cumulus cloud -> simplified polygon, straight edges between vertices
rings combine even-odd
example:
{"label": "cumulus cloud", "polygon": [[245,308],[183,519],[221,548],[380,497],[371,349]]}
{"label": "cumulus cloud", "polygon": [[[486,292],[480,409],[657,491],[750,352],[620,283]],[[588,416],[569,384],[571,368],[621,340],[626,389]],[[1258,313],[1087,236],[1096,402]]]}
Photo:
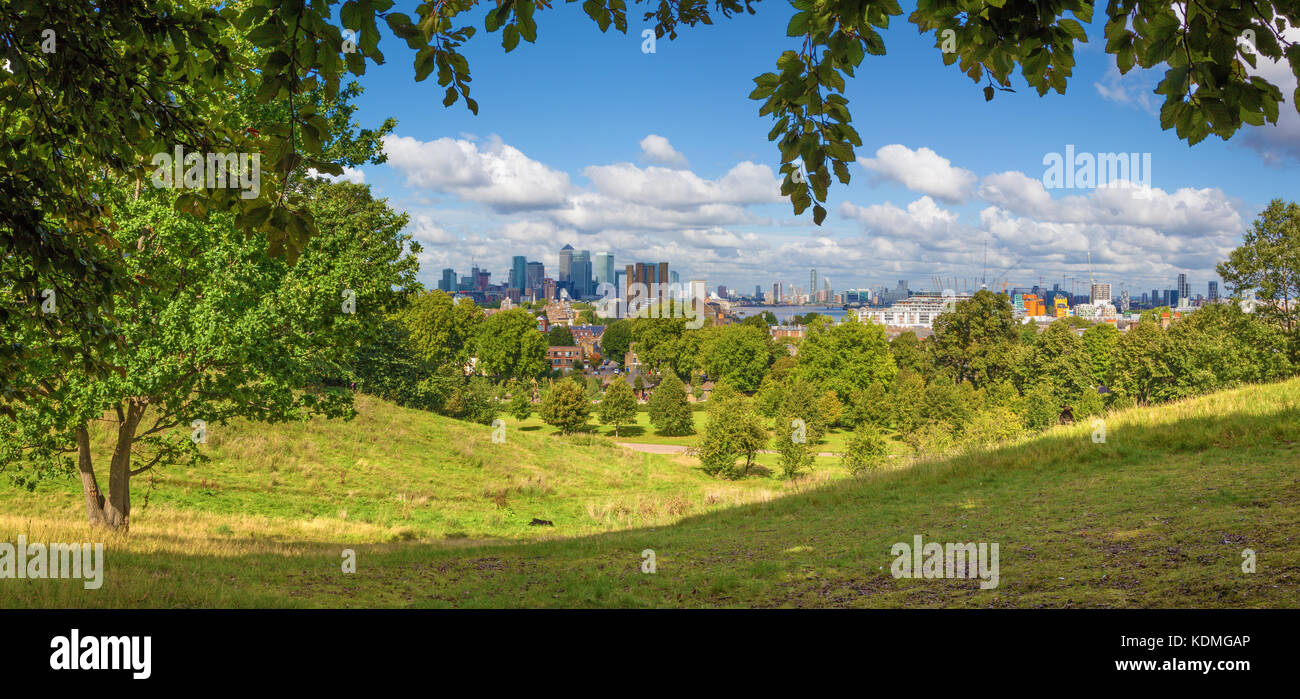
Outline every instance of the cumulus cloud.
{"label": "cumulus cloud", "polygon": [[639,142],[642,152],[642,159],[651,163],[672,167],[686,167],[688,163],[684,155],[675,149],[665,137],[651,133]]}
{"label": "cumulus cloud", "polygon": [[310,177],[320,177],[328,180],[332,182],[346,181],[356,184],[365,184],[365,173],[361,169],[344,166],[342,174],[337,176],[326,173],[319,172],[312,168],[308,168],[307,175]]}
{"label": "cumulus cloud", "polygon": [[895,181],[914,191],[929,195],[949,204],[956,204],[967,200],[978,177],[972,172],[952,165],[950,160],[925,147],[914,150],[900,144],[890,144],[877,149],[876,157],[861,161],[864,167],[874,173],[873,179],[877,181]]}
{"label": "cumulus cloud", "polygon": [[382,143],[390,164],[404,175],[408,185],[455,195],[466,200],[484,204],[495,210],[506,212],[546,208],[562,205],[571,189],[568,175],[529,158],[517,149],[494,138],[482,145],[463,139],[442,138],[426,143],[410,137],[386,136]]}

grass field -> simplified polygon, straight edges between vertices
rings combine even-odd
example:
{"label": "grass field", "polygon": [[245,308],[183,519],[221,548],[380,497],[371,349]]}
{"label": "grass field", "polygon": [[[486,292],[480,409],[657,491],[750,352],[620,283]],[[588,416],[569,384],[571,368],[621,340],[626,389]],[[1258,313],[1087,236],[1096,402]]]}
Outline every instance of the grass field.
{"label": "grass field", "polygon": [[[89,592],[76,580],[0,580],[0,607],[460,606],[515,607],[661,606],[1296,607],[1300,598],[1300,379],[1107,416],[1105,443],[1094,443],[1089,423],[1056,428],[1033,439],[987,451],[916,463],[896,458],[886,471],[850,479],[831,460],[808,479],[790,484],[761,474],[735,483],[710,479],[689,458],[627,453],[596,437],[577,444],[538,431],[509,431],[506,444],[492,444],[489,429],[361,399],[356,422],[211,429],[212,464],[158,476],[143,508],[148,479],[137,482],[131,534],[109,535],[85,527],[77,485],[68,480],[28,493],[0,485],[0,541],[104,541],[108,550],[104,586]],[[1000,586],[981,591],[976,580],[894,579],[890,546],[919,534],[928,542],[987,542],[1000,544]],[[343,549],[356,551],[357,573],[341,572]],[[1241,571],[1243,549],[1257,553],[1257,572]],[[656,573],[642,573],[643,551],[655,553]],[[555,527],[529,527],[531,517],[553,520]]]}

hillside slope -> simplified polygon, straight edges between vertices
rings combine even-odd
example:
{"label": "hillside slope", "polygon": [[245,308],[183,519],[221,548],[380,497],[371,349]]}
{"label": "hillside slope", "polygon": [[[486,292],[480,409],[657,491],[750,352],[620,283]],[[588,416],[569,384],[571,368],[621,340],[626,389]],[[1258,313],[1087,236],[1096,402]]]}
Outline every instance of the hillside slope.
{"label": "hillside slope", "polygon": [[[271,540],[242,532],[217,537],[198,529],[177,539],[145,522],[126,539],[109,541],[108,576],[102,590],[90,594],[71,582],[29,581],[0,603],[7,606],[933,606],[1300,607],[1300,379],[1283,383],[1241,388],[1182,402],[1107,416],[1105,443],[1094,443],[1091,423],[1057,428],[1027,442],[828,484],[801,493],[694,515],[671,524],[529,543],[458,546],[417,542],[346,545],[357,552],[357,573],[341,573],[339,562],[344,543],[330,531]],[[891,546],[918,535],[926,542],[986,542],[1000,545],[999,586],[981,591],[976,580],[893,578]],[[53,520],[47,513],[36,518],[0,517],[0,542],[24,531],[53,540],[85,530]],[[555,486],[557,500],[582,496],[586,485],[621,476],[596,467],[588,473],[578,464],[573,481]],[[642,456],[650,474],[685,474],[692,488],[727,485],[706,481],[692,466]],[[191,517],[200,528],[222,521],[222,512],[176,508],[172,527]],[[532,460],[530,449],[556,448],[561,461],[576,447],[516,442],[513,459]],[[503,464],[477,442],[473,451],[485,471]],[[656,572],[642,573],[643,550],[654,550]],[[1256,554],[1256,573],[1241,571],[1245,548]],[[772,479],[752,479],[737,488],[771,487]],[[446,425],[442,439],[473,439]],[[387,431],[378,441],[401,440],[400,431]]]}

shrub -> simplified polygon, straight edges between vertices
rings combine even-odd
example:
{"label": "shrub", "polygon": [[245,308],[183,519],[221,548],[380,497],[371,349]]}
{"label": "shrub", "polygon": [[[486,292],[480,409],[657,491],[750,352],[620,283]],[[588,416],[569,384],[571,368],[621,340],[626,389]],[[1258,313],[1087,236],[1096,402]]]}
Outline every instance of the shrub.
{"label": "shrub", "polygon": [[869,423],[863,423],[856,428],[846,442],[845,452],[842,456],[842,463],[852,474],[859,475],[871,469],[878,468],[883,461],[888,450],[887,441],[876,426]]}

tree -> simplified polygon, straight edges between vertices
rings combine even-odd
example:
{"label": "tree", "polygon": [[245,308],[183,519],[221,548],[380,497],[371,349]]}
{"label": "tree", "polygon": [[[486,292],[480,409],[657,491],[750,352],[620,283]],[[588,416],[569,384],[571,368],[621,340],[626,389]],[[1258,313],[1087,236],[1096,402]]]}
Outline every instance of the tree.
{"label": "tree", "polygon": [[928,380],[935,374],[934,360],[930,354],[928,345],[917,337],[913,331],[908,330],[901,333],[889,342],[890,350],[896,365],[900,369],[908,369],[919,374]]}
{"label": "tree", "polygon": [[886,439],[875,426],[868,422],[864,422],[856,428],[846,441],[845,450],[841,461],[844,467],[855,475],[860,475],[869,470],[877,468],[881,465],[888,451],[888,445]]}
{"label": "tree", "polygon": [[793,374],[801,380],[809,382],[819,389],[835,391],[841,400],[847,400],[854,389],[861,389],[873,382],[890,382],[897,371],[882,327],[873,323],[864,323],[851,316],[846,322],[835,325],[811,326],[800,344]]}
{"label": "tree", "polygon": [[501,380],[529,380],[543,375],[549,368],[546,358],[546,346],[544,338],[537,330],[535,317],[523,309],[513,309],[492,314],[481,323],[474,337],[472,345],[478,360],[476,368],[483,373]]}
{"label": "tree", "polygon": [[758,327],[752,325],[734,324],[714,327],[699,331],[704,335],[699,360],[704,370],[716,380],[725,379],[741,391],[753,391],[758,389],[772,360],[772,349],[766,326]]}
{"label": "tree", "polygon": [[625,381],[616,378],[606,390],[603,398],[598,407],[598,415],[601,422],[607,425],[613,425],[616,439],[619,435],[619,426],[635,422],[637,413],[637,403],[631,389]]}
{"label": "tree", "polygon": [[1166,343],[1165,331],[1154,322],[1143,321],[1132,327],[1120,337],[1113,369],[1115,385],[1109,388],[1141,404],[1149,402],[1156,394],[1160,386],[1171,378],[1163,357]]}
{"label": "tree", "polygon": [[602,334],[601,339],[601,345],[604,355],[610,359],[622,365],[632,342],[631,323],[625,319],[619,319],[609,323]]}
{"label": "tree", "polygon": [[451,296],[440,290],[433,290],[414,296],[409,305],[397,313],[396,317],[404,326],[410,346],[419,357],[436,366],[449,364],[462,369],[468,361],[471,350],[471,343],[484,319],[483,311],[469,297],[454,301]]}
{"label": "tree", "polygon": [[571,380],[561,380],[554,383],[543,399],[539,409],[539,413],[544,422],[559,429],[564,435],[580,430],[586,425],[590,411],[591,405],[582,386]]}
{"label": "tree", "polygon": [[[711,406],[704,436],[696,450],[704,471],[710,475],[720,475],[731,480],[747,475],[759,450],[768,443],[769,437],[759,417],[753,410],[750,401],[738,393],[732,392],[719,399],[716,395],[709,402],[719,401]],[[745,459],[743,469],[736,468],[736,461],[741,458]]]}
{"label": "tree", "polygon": [[778,464],[782,470],[782,476],[787,479],[793,479],[799,476],[804,471],[812,468],[815,460],[815,455],[809,443],[805,440],[797,440],[797,433],[788,427],[789,422],[787,421],[787,429],[776,429],[773,442],[778,454]]}
{"label": "tree", "polygon": [[1010,367],[1011,347],[1017,343],[1017,327],[1010,302],[1006,296],[982,289],[974,294],[972,298],[957,302],[953,310],[941,314],[934,320],[932,340],[937,361],[955,372],[956,379],[970,382],[977,388],[1003,375]]}
{"label": "tree", "polygon": [[547,344],[552,347],[559,346],[575,346],[575,341],[572,332],[567,326],[557,325],[550,328],[547,334]]}
{"label": "tree", "polygon": [[648,402],[649,420],[660,435],[675,436],[689,435],[695,433],[691,408],[688,402],[684,384],[671,370],[653,391]]}
{"label": "tree", "polygon": [[508,406],[508,413],[520,422],[527,420],[531,415],[533,411],[533,407],[530,394],[531,390],[526,386],[522,384],[516,384],[513,388],[510,402]]}
{"label": "tree", "polygon": [[[1234,296],[1240,297],[1251,292],[1260,301],[1254,305],[1254,313],[1282,328],[1291,342],[1291,358],[1300,361],[1300,205],[1276,199],[1271,202],[1243,236],[1243,244],[1231,252],[1228,260],[1219,264],[1216,269]],[[1293,58],[1293,64],[1300,64]]]}
{"label": "tree", "polygon": [[1120,337],[1119,331],[1112,325],[1108,323],[1100,323],[1084,331],[1082,338],[1087,354],[1091,363],[1091,372],[1094,385],[1108,385],[1111,381],[1111,374]]}
{"label": "tree", "polygon": [[[120,371],[105,375],[77,363],[33,367],[17,381],[40,379],[41,398],[13,416],[0,419],[0,462],[56,463],[71,471],[61,454],[75,451],[89,523],[127,530],[131,513],[130,479],[156,468],[200,460],[207,433],[236,419],[270,422],[352,416],[352,395],[339,378],[349,376],[359,348],[377,339],[386,315],[395,310],[405,290],[416,285],[414,254],[404,250],[409,238],[400,233],[407,220],[371,198],[366,185],[322,184],[305,191],[319,227],[294,266],[271,254],[265,238],[245,236],[229,214],[213,213],[206,222],[176,212],[174,191],[148,188],[135,195],[129,183],[120,183],[105,196],[117,222],[116,240],[134,251],[125,261],[127,272],[147,274],[152,284],[120,287],[114,301],[124,342],[104,355]],[[103,420],[113,425],[107,492],[101,490],[91,449],[91,431]]]}

